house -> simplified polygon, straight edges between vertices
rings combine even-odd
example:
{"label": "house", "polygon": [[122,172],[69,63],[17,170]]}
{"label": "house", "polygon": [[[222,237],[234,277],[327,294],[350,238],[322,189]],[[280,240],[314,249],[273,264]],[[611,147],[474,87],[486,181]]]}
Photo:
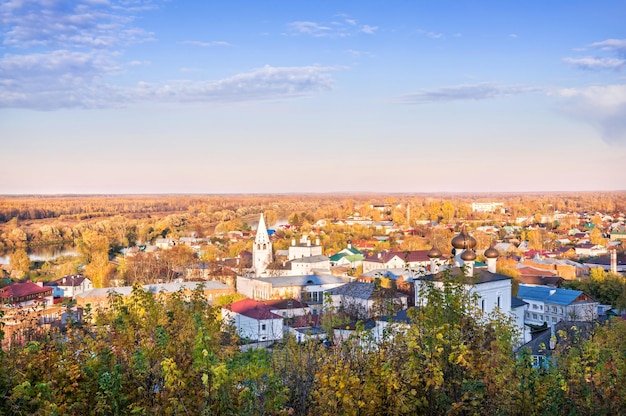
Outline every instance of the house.
{"label": "house", "polygon": [[596,319],[598,315],[598,305],[600,304],[581,291],[568,289],[554,288],[545,286],[520,284],[517,296],[529,304],[528,309],[525,314],[525,324],[542,325],[545,323],[549,325],[553,325],[561,321],[571,321],[575,320],[590,321]]}
{"label": "house", "polygon": [[354,281],[327,291],[330,296],[330,304],[325,304],[325,308],[331,306],[340,311],[344,311],[350,315],[357,319],[362,319],[384,315],[407,308],[408,299],[408,295],[392,290],[383,288],[373,283],[369,283]]}
{"label": "house", "polygon": [[269,307],[272,312],[285,318],[293,318],[299,316],[303,316],[311,313],[311,308],[305,303],[299,301],[295,299],[272,299],[261,302]]}
{"label": "house", "polygon": [[[170,283],[145,285],[141,287],[144,291],[157,295],[162,295],[167,296],[170,294],[181,291],[185,296],[189,296],[198,287],[202,289],[205,299],[211,304],[224,295],[235,293],[235,288],[216,281],[207,281],[205,282],[174,282]],[[110,297],[113,295],[128,297],[132,294],[133,286],[120,287],[98,288],[76,295],[77,305],[83,307],[89,307],[95,310],[103,310],[108,308]]]}
{"label": "house", "polygon": [[80,274],[76,275],[68,275],[56,280],[44,283],[44,286],[53,287],[53,297],[68,297],[72,298],[79,294],[94,289],[91,280]]}
{"label": "house", "polygon": [[595,268],[599,267],[607,272],[622,273],[626,273],[626,252],[623,251],[619,252],[615,249],[612,249],[610,254],[606,254],[592,259],[586,260],[584,264],[590,268]]}
{"label": "house", "polygon": [[272,312],[271,307],[261,302],[251,299],[244,299],[222,307],[222,319],[225,324],[234,326],[238,335],[242,338],[254,341],[274,341],[283,339],[283,317]]}
{"label": "house", "polygon": [[288,249],[288,260],[300,259],[305,257],[318,256],[322,256],[322,248],[320,244],[319,238],[316,239],[315,244],[312,244],[310,239],[306,236],[302,236],[299,243],[296,244],[296,240],[292,238],[292,243]]}
{"label": "house", "polygon": [[314,255],[294,259],[289,262],[290,266],[290,274],[297,275],[304,275],[314,273],[312,272],[329,273],[330,271],[331,263],[328,257],[321,255]]}
{"label": "house", "polygon": [[607,248],[601,245],[589,243],[582,243],[575,246],[575,251],[577,256],[584,257],[595,257],[604,254],[608,252]]}
{"label": "house", "polygon": [[3,307],[14,308],[18,307],[37,306],[41,305],[45,307],[47,305],[49,306],[53,304],[53,288],[43,286],[43,282],[34,283],[30,281],[22,283],[17,283],[0,288],[0,303]]}
{"label": "house", "polygon": [[407,251],[403,252],[399,251],[391,251],[381,252],[365,258],[362,263],[363,265],[363,274],[373,270],[387,269],[409,267],[415,269],[420,269],[427,270],[430,264],[430,260],[427,255],[428,250],[415,250],[413,251]]}
{"label": "house", "polygon": [[572,280],[589,275],[589,267],[580,263],[567,259],[556,259],[535,257],[531,260],[525,260],[518,265],[518,267],[531,267],[551,271],[565,280]]}
{"label": "house", "polygon": [[332,267],[348,265],[353,269],[361,265],[364,258],[363,254],[348,241],[347,247],[338,252],[330,257],[330,262]]}
{"label": "house", "polygon": [[516,269],[519,274],[518,282],[526,284],[542,285],[559,287],[563,279],[555,273],[551,271],[541,268],[526,266],[522,264],[519,264]]}
{"label": "house", "polygon": [[291,298],[305,302],[311,306],[312,310],[320,310],[324,299],[324,292],[330,289],[346,284],[349,280],[345,278],[326,274],[310,274],[299,276],[279,276],[263,278],[252,278],[240,276],[237,277],[237,292],[253,299],[260,300]]}
{"label": "house", "polygon": [[548,368],[552,356],[557,346],[561,347],[574,345],[590,338],[595,328],[598,324],[597,322],[577,321],[560,321],[539,333],[534,336],[532,340],[518,348],[518,353],[524,349],[528,349],[533,359],[533,367],[538,368]]}

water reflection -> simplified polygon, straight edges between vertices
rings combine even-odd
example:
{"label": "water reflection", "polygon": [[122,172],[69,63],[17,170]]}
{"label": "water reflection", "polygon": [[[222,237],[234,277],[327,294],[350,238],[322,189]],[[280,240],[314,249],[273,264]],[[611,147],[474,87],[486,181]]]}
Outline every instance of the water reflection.
{"label": "water reflection", "polygon": [[[32,247],[26,250],[31,261],[47,261],[64,256],[76,256],[79,254],[76,246],[72,243],[66,243],[62,244],[49,245]],[[8,264],[10,256],[13,250],[7,250],[0,253],[0,264]]]}

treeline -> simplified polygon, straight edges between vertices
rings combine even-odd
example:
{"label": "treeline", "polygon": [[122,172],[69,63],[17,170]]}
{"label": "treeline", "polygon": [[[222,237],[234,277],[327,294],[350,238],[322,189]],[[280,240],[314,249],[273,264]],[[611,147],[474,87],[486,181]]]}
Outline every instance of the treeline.
{"label": "treeline", "polygon": [[0,196],[0,223],[7,222],[14,218],[18,220],[57,219],[85,219],[118,215],[188,212],[205,212],[230,211],[239,217],[267,210],[276,210],[283,219],[296,212],[304,212],[316,219],[324,218],[337,219],[353,213],[358,210],[371,214],[376,211],[367,204],[389,204],[394,211],[398,205],[405,206],[412,205],[416,217],[426,217],[432,209],[432,203],[451,202],[459,218],[471,215],[470,202],[489,201],[502,202],[512,215],[533,215],[537,212],[547,214],[556,211],[591,212],[598,211],[609,213],[626,210],[626,192],[611,192],[490,194],[486,193],[462,194],[321,194],[295,195],[291,194],[265,195],[260,194],[232,195],[86,195],[64,196]]}
{"label": "treeline", "polygon": [[208,305],[199,290],[187,298],[179,293],[167,298],[155,297],[136,288],[129,299],[113,298],[110,310],[94,317],[87,312],[85,323],[72,325],[64,332],[23,332],[30,337],[0,352],[0,414],[67,415],[438,415],[442,414],[543,415],[610,415],[626,413],[626,323],[621,320],[597,326],[585,337],[573,325],[570,333],[561,335],[549,365],[537,369],[529,352],[512,353],[516,335],[506,316],[482,316],[474,307],[475,301],[458,282],[447,280],[442,289],[427,288],[425,307],[410,310],[411,326],[388,330],[376,345],[360,324],[351,339],[330,347],[315,341],[298,344],[292,337],[270,349],[239,350],[233,330],[222,326],[219,308]]}

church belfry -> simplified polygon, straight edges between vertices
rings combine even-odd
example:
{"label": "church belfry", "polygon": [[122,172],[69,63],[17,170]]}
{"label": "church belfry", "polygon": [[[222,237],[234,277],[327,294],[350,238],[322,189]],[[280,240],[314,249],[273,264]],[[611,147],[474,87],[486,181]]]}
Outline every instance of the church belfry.
{"label": "church belfry", "polygon": [[255,275],[260,276],[264,274],[268,266],[273,260],[272,244],[269,237],[263,215],[261,213],[253,247],[253,264]]}

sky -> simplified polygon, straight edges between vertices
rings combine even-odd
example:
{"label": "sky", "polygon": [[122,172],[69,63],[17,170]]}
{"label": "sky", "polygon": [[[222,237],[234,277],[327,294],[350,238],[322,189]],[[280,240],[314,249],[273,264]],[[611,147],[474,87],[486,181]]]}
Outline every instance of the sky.
{"label": "sky", "polygon": [[410,193],[465,192],[606,191],[626,189],[626,1],[494,1],[318,0],[314,1],[0,0],[0,194],[309,193],[362,192]]}

